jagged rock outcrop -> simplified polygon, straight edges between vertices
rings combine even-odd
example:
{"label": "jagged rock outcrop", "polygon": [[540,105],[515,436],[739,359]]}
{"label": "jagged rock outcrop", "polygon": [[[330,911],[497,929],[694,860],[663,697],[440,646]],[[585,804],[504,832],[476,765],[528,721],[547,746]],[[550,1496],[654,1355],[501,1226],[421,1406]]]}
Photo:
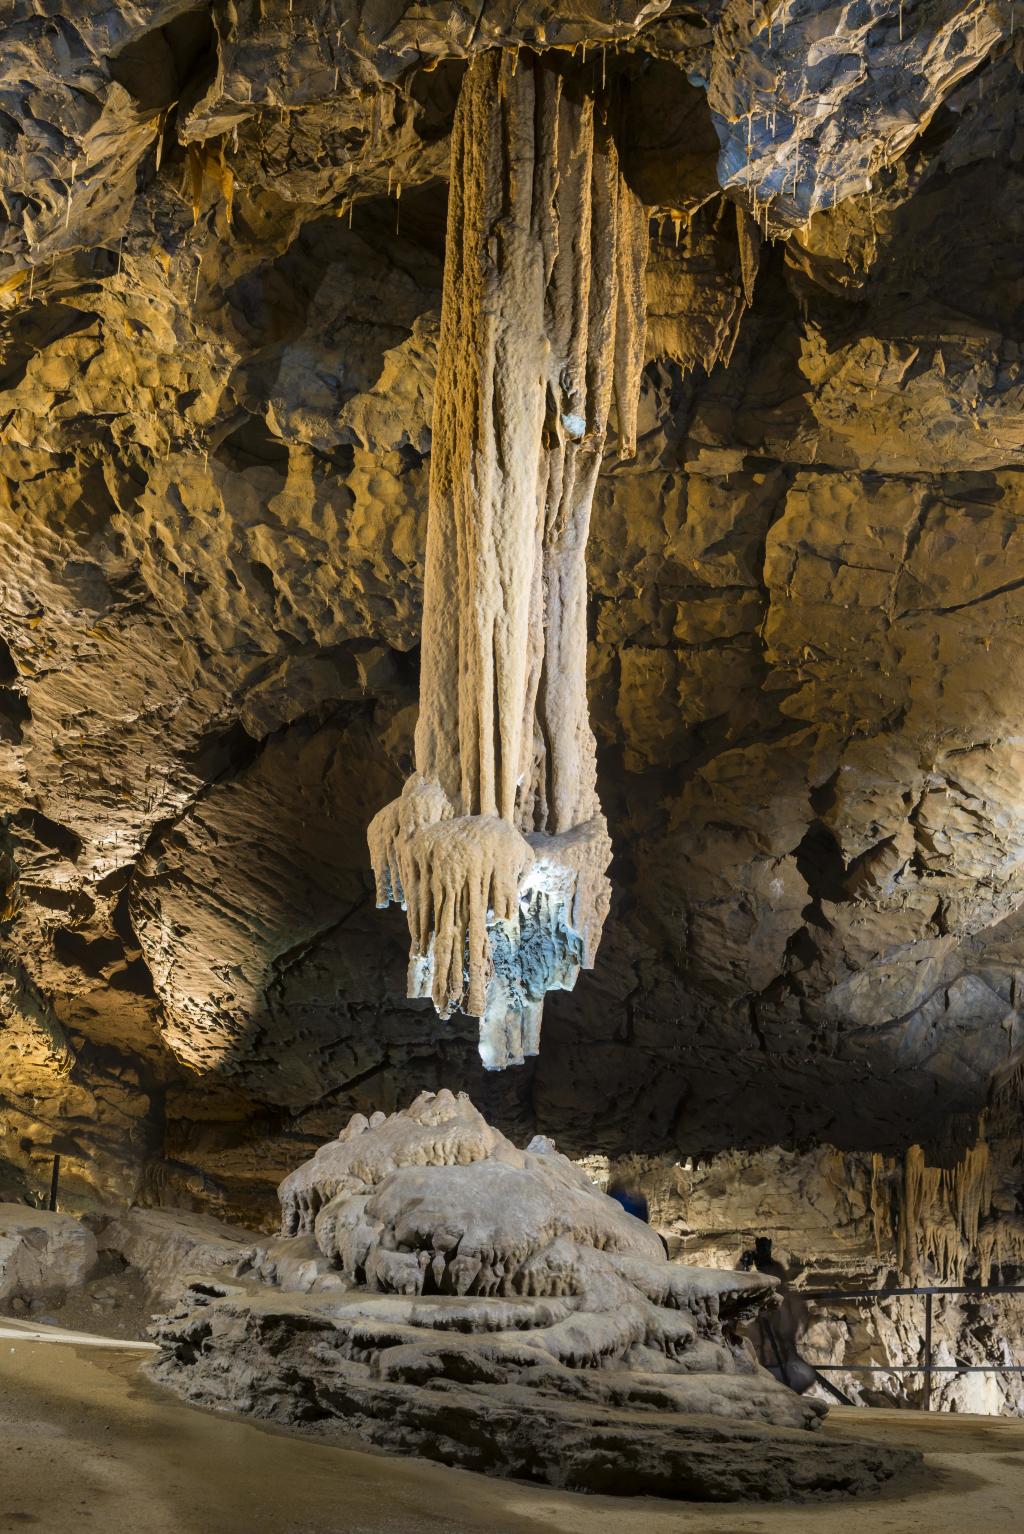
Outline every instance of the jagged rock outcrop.
{"label": "jagged rock outcrop", "polygon": [[0,1203],[0,1305],[21,1304],[34,1297],[60,1297],[75,1289],[87,1278],[97,1262],[98,1250],[94,1234],[71,1216],[47,1210],[31,1210],[21,1205]]}
{"label": "jagged rock outcrop", "polygon": [[[338,6],[341,41],[303,3],[268,7],[15,8],[3,51],[0,561],[0,1192],[18,1199],[39,1193],[59,1151],[68,1201],[145,1199],[263,1215],[283,1174],[361,1106],[402,1102],[407,1079],[468,1087],[504,1130],[552,1132],[568,1150],[686,1154],[809,1140],[895,1156],[976,1112],[1023,1052],[1018,806],[1021,390],[1021,44],[1006,6],[907,6],[862,10],[804,3],[764,12],[733,6],[486,6],[479,27],[431,7]],[[622,93],[624,174],[655,217],[649,272],[649,344],[635,463],[606,462],[597,486],[589,551],[589,707],[598,743],[598,789],[613,841],[612,906],[594,973],[549,1002],[543,1056],[497,1084],[481,1078],[471,1027],[404,1001],[404,921],[374,912],[364,826],[411,770],[450,125],[465,60],[477,47],[586,45],[587,65]],[[763,229],[746,190],[794,172]]]}
{"label": "jagged rock outcrop", "polygon": [[377,1445],[494,1473],[590,1490],[710,1499],[830,1496],[868,1488],[911,1463],[905,1452],[813,1436],[823,1410],[780,1386],[753,1362],[735,1328],[771,1300],[773,1281],[751,1274],[669,1265],[657,1234],[600,1192],[546,1140],[520,1152],[460,1095],[424,1093],[402,1113],[354,1117],[340,1136],[285,1180],[280,1190],[285,1238],[301,1240],[311,1233],[347,1283],[344,1292],[298,1294],[216,1276],[193,1278],[178,1307],[155,1324],[160,1349],[153,1375],[196,1401],[292,1423],[337,1420]]}

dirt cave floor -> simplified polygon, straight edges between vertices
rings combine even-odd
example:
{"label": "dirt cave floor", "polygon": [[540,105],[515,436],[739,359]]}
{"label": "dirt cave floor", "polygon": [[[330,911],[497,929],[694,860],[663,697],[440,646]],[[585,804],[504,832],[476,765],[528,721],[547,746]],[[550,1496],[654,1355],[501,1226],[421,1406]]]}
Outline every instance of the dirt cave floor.
{"label": "dirt cave floor", "polygon": [[107,1534],[255,1534],[493,1534],[659,1534],[684,1527],[691,1534],[935,1534],[984,1529],[987,1534],[1017,1534],[1024,1495],[1024,1421],[839,1408],[822,1431],[887,1438],[923,1449],[927,1467],[880,1497],[839,1504],[802,1506],[737,1504],[719,1506],[575,1496],[299,1437],[246,1420],[209,1414],[187,1407],[148,1382],[137,1354],[61,1344],[41,1344],[5,1336],[0,1344],[0,1530],[63,1534],[68,1528],[101,1529]]}

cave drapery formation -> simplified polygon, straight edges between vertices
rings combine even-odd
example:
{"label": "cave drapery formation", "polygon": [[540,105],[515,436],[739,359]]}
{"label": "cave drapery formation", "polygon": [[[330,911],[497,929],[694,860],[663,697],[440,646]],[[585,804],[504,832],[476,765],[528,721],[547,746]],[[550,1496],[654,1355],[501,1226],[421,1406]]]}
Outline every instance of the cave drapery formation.
{"label": "cave drapery formation", "polygon": [[496,50],[477,55],[466,72],[453,127],[447,241],[433,422],[416,769],[400,799],[380,812],[368,831],[380,906],[397,899],[408,909],[411,944],[408,995],[431,998],[442,1019],[458,1008],[480,1019],[480,1055],[487,1068],[498,1069],[537,1053],[544,994],[572,987],[580,967],[591,968],[609,903],[610,844],[596,789],[596,745],[588,717],[586,547],[594,495],[614,399],[620,458],[635,452],[636,418],[645,348],[647,212],[623,178],[606,107],[581,80],[531,54]]}

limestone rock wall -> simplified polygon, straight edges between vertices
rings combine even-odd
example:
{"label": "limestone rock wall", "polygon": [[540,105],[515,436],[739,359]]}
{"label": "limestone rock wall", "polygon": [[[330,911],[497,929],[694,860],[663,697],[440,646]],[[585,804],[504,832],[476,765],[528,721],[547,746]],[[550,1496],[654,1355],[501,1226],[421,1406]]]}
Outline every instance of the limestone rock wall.
{"label": "limestone rock wall", "polygon": [[[856,1404],[923,1406],[925,1380],[917,1367],[926,1359],[926,1287],[948,1290],[933,1296],[931,1361],[942,1371],[932,1376],[931,1410],[1019,1415],[1024,1407],[1020,1362],[1024,1352],[1024,1294],[1005,1291],[1020,1285],[1024,1254],[1024,1216],[1020,1194],[1024,1171],[1024,1147],[1017,1104],[997,1101],[978,1141],[946,1166],[932,1165],[918,1145],[893,1158],[839,1150],[833,1146],[727,1151],[714,1156],[587,1158],[582,1164],[595,1181],[646,1202],[651,1223],[663,1234],[676,1261],[734,1269],[766,1237],[773,1245],[768,1269],[782,1282],[783,1309],[774,1322],[751,1333],[762,1361],[772,1368],[791,1346],[806,1363],[830,1365],[809,1388],[819,1400],[835,1401],[824,1380]],[[871,1299],[854,1297],[878,1288],[900,1291]]]}
{"label": "limestone rock wall", "polygon": [[[8,217],[0,245],[0,1196],[38,1195],[59,1150],[68,1201],[143,1199],[260,1216],[278,1179],[356,1109],[393,1108],[417,1085],[463,1087],[507,1133],[550,1132],[567,1153],[702,1154],[816,1142],[867,1155],[973,1136],[973,1117],[1022,1060],[1020,663],[1024,436],[1020,35],[1001,6],[904,7],[908,50],[941,23],[960,50],[898,55],[897,17],[851,41],[848,65],[809,62],[809,29],[840,8],[794,4],[753,42],[714,4],[682,20],[667,6],[485,7],[480,32],[447,27],[439,10],[340,5],[341,42],[300,2],[260,7],[152,5],[51,19],[24,6],[4,42],[0,179]],[[481,1078],[471,1026],[403,1000],[403,918],[374,914],[364,827],[411,767],[449,124],[465,56],[495,43],[576,47],[621,84],[625,172],[653,213],[649,341],[636,462],[604,466],[590,539],[590,703],[612,846],[613,905],[595,972],[550,1004],[541,1058],[496,1082]],[[797,189],[765,219],[733,139],[749,122],[766,177],[800,146]],[[792,127],[825,72],[832,71],[818,127]],[[777,149],[767,150],[763,80],[776,77]]]}

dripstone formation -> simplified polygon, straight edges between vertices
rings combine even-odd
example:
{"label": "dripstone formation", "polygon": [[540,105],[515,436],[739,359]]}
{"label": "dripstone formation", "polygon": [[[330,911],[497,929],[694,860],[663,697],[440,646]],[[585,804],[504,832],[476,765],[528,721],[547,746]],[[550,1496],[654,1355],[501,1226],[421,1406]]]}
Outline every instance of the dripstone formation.
{"label": "dripstone formation", "polygon": [[910,1453],[815,1435],[825,1408],[789,1391],[759,1366],[736,1329],[773,1301],[773,1281],[754,1274],[671,1265],[655,1232],[601,1193],[546,1140],[520,1151],[483,1119],[465,1096],[424,1093],[402,1113],[354,1117],[340,1135],[284,1181],[280,1190],[285,1240],[255,1264],[264,1280],[214,1274],[193,1278],[177,1308],[157,1323],[157,1378],[204,1405],[244,1410],[288,1424],[339,1421],[376,1445],[469,1468],[587,1490],[713,1500],[826,1497],[867,1490],[913,1462]]}
{"label": "dripstone formation", "polygon": [[543,996],[551,989],[572,989],[580,967],[591,968],[611,895],[605,871],[612,852],[596,789],[596,748],[586,698],[587,589],[585,556],[591,509],[614,397],[621,457],[634,453],[646,318],[647,215],[623,177],[603,104],[580,71],[565,73],[536,58],[495,51],[476,56],[464,77],[453,129],[444,286],[433,419],[416,768],[400,799],[380,812],[368,830],[380,906],[398,900],[408,911],[412,943],[408,994],[430,997],[443,1020],[457,1007],[480,1019],[480,1054],[486,1068],[501,1068],[538,1052]]}

